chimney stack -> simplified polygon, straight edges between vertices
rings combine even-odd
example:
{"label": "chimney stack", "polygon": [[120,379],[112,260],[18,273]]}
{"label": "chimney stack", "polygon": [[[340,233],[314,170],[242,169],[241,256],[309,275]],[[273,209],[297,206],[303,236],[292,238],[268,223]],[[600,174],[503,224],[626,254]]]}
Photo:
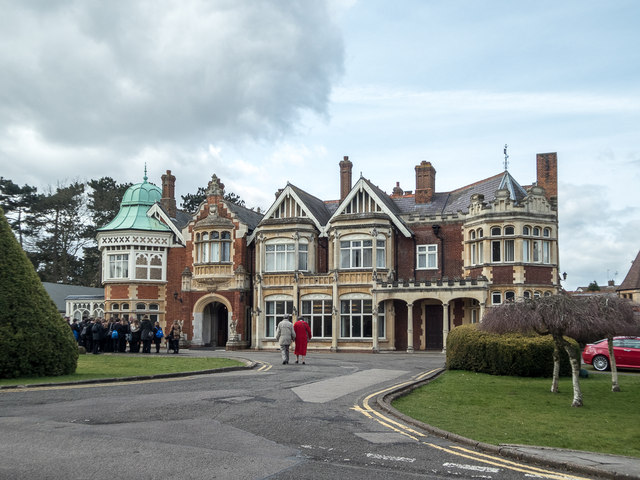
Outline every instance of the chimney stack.
{"label": "chimney stack", "polygon": [[537,154],[537,185],[544,188],[546,198],[552,203],[557,202],[557,152],[553,152],[551,153]]}
{"label": "chimney stack", "polygon": [[416,181],[415,204],[425,204],[431,202],[435,191],[435,177],[436,171],[430,162],[422,161],[419,165],[415,167],[416,177]]}
{"label": "chimney stack", "polygon": [[172,175],[170,170],[166,170],[166,174],[162,175],[162,193],[161,204],[167,212],[171,218],[176,218],[177,210],[176,202],[175,197],[175,183],[176,177]]}
{"label": "chimney stack", "polygon": [[340,162],[340,201],[344,200],[349,193],[352,187],[352,162],[350,161],[348,156],[344,156],[344,160]]}

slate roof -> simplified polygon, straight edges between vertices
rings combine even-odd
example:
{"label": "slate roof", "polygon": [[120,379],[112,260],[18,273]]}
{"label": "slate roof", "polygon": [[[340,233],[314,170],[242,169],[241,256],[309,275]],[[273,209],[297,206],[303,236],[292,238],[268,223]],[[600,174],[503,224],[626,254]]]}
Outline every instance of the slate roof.
{"label": "slate roof", "polygon": [[327,205],[323,201],[299,188],[292,184],[289,184],[290,187],[296,194],[321,225],[326,225],[332,214],[327,207]]}
{"label": "slate roof", "polygon": [[633,290],[640,289],[640,251],[639,251],[630,269],[625,278],[617,290]]}
{"label": "slate roof", "polygon": [[104,299],[104,288],[97,288],[47,282],[42,282],[45,289],[55,304],[59,312],[64,313],[66,312],[66,306],[65,299],[82,299],[86,298],[97,299]]}
{"label": "slate roof", "polygon": [[424,204],[415,204],[415,195],[390,198],[398,207],[402,214],[407,214],[419,216],[431,216],[447,214],[454,214],[460,212],[467,213],[471,202],[471,195],[476,194],[483,194],[485,202],[492,202],[496,198],[495,194],[497,190],[506,188],[509,192],[511,200],[518,204],[526,197],[527,192],[511,175],[508,171],[499,174],[449,192],[442,192],[434,194],[431,202]]}
{"label": "slate roof", "polygon": [[262,214],[247,208],[238,205],[230,202],[226,202],[227,208],[242,222],[249,226],[250,230],[255,229],[264,216]]}

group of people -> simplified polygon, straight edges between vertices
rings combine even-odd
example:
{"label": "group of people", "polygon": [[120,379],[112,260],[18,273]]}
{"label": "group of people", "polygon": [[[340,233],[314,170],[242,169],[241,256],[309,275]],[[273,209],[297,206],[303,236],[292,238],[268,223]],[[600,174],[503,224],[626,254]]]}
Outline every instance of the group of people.
{"label": "group of people", "polygon": [[166,335],[158,322],[153,323],[148,316],[144,316],[141,320],[113,319],[108,320],[100,318],[86,318],[79,322],[75,319],[69,324],[79,345],[85,347],[86,351],[95,354],[107,352],[118,353],[126,353],[128,344],[129,353],[151,353],[152,345],[155,345],[155,352],[159,353],[162,342],[165,338],[168,349],[177,354],[179,350],[179,342],[182,331],[179,321],[175,320],[170,330]]}
{"label": "group of people", "polygon": [[295,364],[299,363],[306,364],[305,360],[308,342],[312,337],[311,329],[308,323],[301,317],[292,325],[289,315],[285,315],[283,319],[278,324],[276,330],[276,339],[279,343],[282,357],[282,364],[285,365],[289,363],[289,346],[295,341],[294,355],[296,355]]}

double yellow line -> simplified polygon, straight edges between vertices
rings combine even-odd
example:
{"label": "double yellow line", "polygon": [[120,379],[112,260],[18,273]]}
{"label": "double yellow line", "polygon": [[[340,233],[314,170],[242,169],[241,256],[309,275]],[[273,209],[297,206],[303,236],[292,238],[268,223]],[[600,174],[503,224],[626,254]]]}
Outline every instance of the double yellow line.
{"label": "double yellow line", "polygon": [[404,382],[376,392],[369,395],[362,400],[362,405],[355,404],[352,409],[360,413],[397,433],[413,439],[421,444],[450,454],[459,457],[501,468],[533,475],[543,478],[558,480],[588,480],[584,477],[569,475],[515,462],[499,457],[482,453],[459,446],[444,447],[425,441],[427,435],[378,411],[374,410],[370,405],[372,398],[421,380],[434,373],[437,369],[421,373],[411,381]]}

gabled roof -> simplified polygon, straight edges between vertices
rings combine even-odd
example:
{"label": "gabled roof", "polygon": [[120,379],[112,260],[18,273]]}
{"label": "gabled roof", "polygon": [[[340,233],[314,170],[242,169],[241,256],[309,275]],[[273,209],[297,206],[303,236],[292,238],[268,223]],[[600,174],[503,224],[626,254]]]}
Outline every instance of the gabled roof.
{"label": "gabled roof", "polygon": [[270,220],[274,213],[285,200],[289,196],[293,197],[303,210],[307,216],[321,233],[330,216],[330,214],[324,202],[316,197],[311,195],[288,182],[287,185],[279,194],[276,200],[265,214],[260,223]]}
{"label": "gabled roof", "polygon": [[185,245],[185,241],[182,234],[181,229],[177,224],[176,219],[172,219],[159,201],[147,210],[147,215],[150,217],[161,220],[161,224],[162,223],[168,226],[170,230],[174,233],[176,239],[181,245]]}
{"label": "gabled roof", "polygon": [[[393,200],[384,192],[365,178],[361,177],[348,194],[341,202],[327,223],[327,231],[330,226],[331,222],[338,216],[342,214],[358,193],[365,190],[371,197],[380,209],[382,213],[386,214],[401,233],[407,237],[411,237],[412,233],[399,216],[402,212]],[[354,215],[358,215],[356,212]]]}
{"label": "gabled roof", "polygon": [[635,259],[632,263],[631,267],[625,278],[617,290],[619,291],[624,290],[635,290],[640,289],[640,250]]}

